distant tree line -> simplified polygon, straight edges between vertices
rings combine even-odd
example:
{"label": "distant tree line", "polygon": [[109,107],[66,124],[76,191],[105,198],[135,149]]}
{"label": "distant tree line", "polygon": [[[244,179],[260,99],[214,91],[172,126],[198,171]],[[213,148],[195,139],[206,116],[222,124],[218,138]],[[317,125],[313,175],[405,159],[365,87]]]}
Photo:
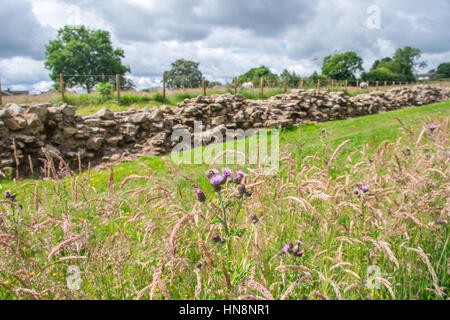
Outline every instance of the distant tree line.
{"label": "distant tree line", "polygon": [[[50,70],[50,77],[55,83],[55,87],[59,89],[60,74],[64,74],[64,84],[65,88],[82,87],[89,92],[105,81],[100,75],[119,75],[121,90],[130,90],[135,88],[133,81],[125,76],[130,72],[130,67],[123,65],[124,51],[119,48],[113,48],[109,32],[102,30],[91,30],[84,26],[66,26],[58,31],[57,38],[48,43],[45,54],[47,59],[45,63],[46,68]],[[301,80],[306,85],[310,85],[321,79],[325,85],[329,79],[355,81],[359,79],[365,81],[415,81],[415,74],[417,69],[426,67],[427,63],[421,59],[423,54],[420,49],[407,46],[396,50],[392,57],[385,57],[374,62],[370,70],[366,72],[363,67],[363,60],[356,52],[350,51],[342,53],[336,52],[323,58],[321,74],[315,72],[311,75],[303,78],[292,71],[285,69],[278,75],[265,65],[253,68],[237,77],[237,83],[240,87],[244,83],[252,82],[255,87],[259,86],[260,78],[264,79],[265,86],[274,87],[282,86],[286,78],[288,87],[299,87]],[[183,59],[179,59],[171,64],[170,70],[164,72],[167,87],[171,89],[190,88],[197,88],[201,86],[203,75],[199,68],[201,63]],[[438,69],[429,71],[436,74],[440,78],[450,78],[450,62],[439,64]],[[221,86],[219,81],[205,81],[208,87]]]}

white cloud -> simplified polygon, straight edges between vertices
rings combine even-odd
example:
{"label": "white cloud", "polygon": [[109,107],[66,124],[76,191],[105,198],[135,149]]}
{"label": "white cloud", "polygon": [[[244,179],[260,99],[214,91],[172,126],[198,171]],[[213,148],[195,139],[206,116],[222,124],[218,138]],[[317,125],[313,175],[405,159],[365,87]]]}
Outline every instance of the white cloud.
{"label": "white cloud", "polygon": [[[87,0],[20,0],[14,1],[0,0],[0,28],[7,31],[0,34],[0,70],[4,85],[19,86],[33,90],[45,90],[49,84],[48,71],[43,67],[44,45],[56,35],[57,30],[67,24],[84,24],[92,28],[106,29],[111,32],[114,46],[124,48],[126,57],[124,63],[130,65],[133,77],[138,89],[159,86],[162,74],[178,57],[200,62],[200,69],[208,80],[225,82],[253,67],[264,65],[279,73],[285,68],[303,76],[309,75],[314,71],[320,72],[323,57],[335,51],[355,51],[363,57],[365,69],[369,69],[374,60],[392,55],[396,48],[409,45],[422,49],[430,69],[445,61],[450,61],[450,44],[446,30],[450,29],[449,9],[450,3],[445,0],[437,0],[430,2],[403,0],[374,0],[370,1],[344,0],[337,1],[325,0],[312,1],[298,0],[248,2],[236,0],[223,1],[219,0],[168,0],[164,1],[118,0],[103,2]],[[371,4],[381,8],[381,30],[368,30],[366,22],[368,17],[367,8]],[[21,12],[20,22],[17,17],[16,12]]]}

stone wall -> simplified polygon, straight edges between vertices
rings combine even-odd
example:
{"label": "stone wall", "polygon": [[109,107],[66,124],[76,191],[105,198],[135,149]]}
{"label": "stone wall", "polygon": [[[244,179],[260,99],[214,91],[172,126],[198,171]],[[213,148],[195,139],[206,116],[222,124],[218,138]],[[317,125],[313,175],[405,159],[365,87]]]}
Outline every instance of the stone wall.
{"label": "stone wall", "polygon": [[35,172],[42,168],[45,157],[44,147],[57,163],[59,158],[64,159],[73,169],[78,168],[78,154],[85,169],[89,162],[93,166],[119,161],[132,161],[144,155],[156,155],[170,152],[176,142],[171,142],[171,134],[175,129],[186,128],[193,134],[194,121],[202,121],[204,131],[227,129],[269,128],[276,126],[289,127],[300,120],[319,122],[363,116],[411,106],[425,105],[450,99],[450,89],[427,86],[418,86],[411,88],[399,88],[384,92],[374,92],[349,98],[342,92],[322,93],[316,94],[315,90],[294,90],[289,94],[278,95],[264,101],[247,100],[241,95],[220,95],[187,99],[174,109],[167,106],[141,111],[132,110],[114,113],[107,109],[101,110],[95,114],[87,116],[76,114],[76,107],[63,104],[58,106],[50,104],[19,105],[10,104],[0,109],[0,173],[11,172],[16,168],[16,155],[19,162],[19,171],[21,175],[31,175],[30,159]]}

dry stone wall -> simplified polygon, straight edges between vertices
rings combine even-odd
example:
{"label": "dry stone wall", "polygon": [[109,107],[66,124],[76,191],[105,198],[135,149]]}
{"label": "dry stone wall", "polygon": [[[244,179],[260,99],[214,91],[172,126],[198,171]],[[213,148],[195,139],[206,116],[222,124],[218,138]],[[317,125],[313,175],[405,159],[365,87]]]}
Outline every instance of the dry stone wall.
{"label": "dry stone wall", "polygon": [[176,143],[171,141],[171,135],[174,130],[184,128],[193,134],[194,122],[199,120],[207,134],[211,132],[228,129],[268,128],[278,126],[289,127],[300,120],[305,121],[319,122],[363,116],[411,106],[418,106],[450,100],[450,89],[427,86],[416,86],[411,88],[399,88],[384,92],[376,92],[349,97],[342,92],[322,93],[316,94],[315,90],[294,90],[289,94],[278,95],[264,101],[247,100],[241,95],[219,95],[186,99],[174,109],[167,106],[139,111],[113,112],[105,108],[92,115],[76,115],[76,107],[65,104],[58,105],[48,104],[18,105],[10,104],[0,108],[0,175],[13,175],[17,158],[20,175],[30,175],[32,166],[36,174],[50,155],[56,163],[63,159],[73,169],[78,168],[78,156],[85,170],[88,163],[101,167],[110,162],[135,160],[144,155],[157,155],[170,152]]}

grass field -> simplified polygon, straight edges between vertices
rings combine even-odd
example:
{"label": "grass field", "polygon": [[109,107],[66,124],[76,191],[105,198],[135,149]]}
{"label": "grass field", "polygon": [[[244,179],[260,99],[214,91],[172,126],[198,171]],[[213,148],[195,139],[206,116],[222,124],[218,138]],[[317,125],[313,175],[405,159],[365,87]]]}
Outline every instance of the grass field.
{"label": "grass field", "polygon": [[[257,166],[230,168],[246,171],[245,186],[253,195],[238,197],[238,186],[228,181],[219,193],[214,191],[205,175],[205,170],[224,166],[184,165],[175,168],[167,157],[142,158],[139,162],[123,163],[114,167],[112,172],[92,172],[59,179],[0,181],[2,194],[7,190],[17,194],[16,200],[0,199],[0,299],[318,299],[447,299],[449,280],[449,170],[450,102],[438,104],[323,124],[308,124],[282,131],[280,138],[282,154],[280,172],[274,176],[262,176]],[[196,196],[197,189],[203,190],[207,200],[201,203]],[[78,274],[81,286],[69,291],[67,283],[77,283]],[[436,129],[426,128],[431,123],[437,125]]]}

